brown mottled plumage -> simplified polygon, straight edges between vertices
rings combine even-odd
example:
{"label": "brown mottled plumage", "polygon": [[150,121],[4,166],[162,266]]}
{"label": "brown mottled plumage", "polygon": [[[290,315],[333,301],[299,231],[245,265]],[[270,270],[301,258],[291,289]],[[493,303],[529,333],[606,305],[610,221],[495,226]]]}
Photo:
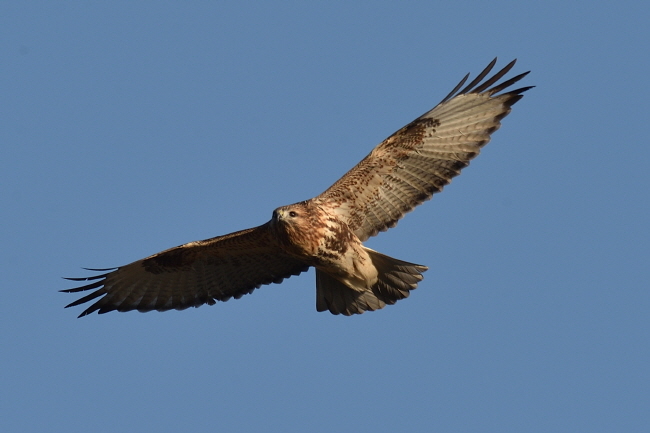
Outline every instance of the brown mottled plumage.
{"label": "brown mottled plumage", "polygon": [[99,298],[79,316],[94,312],[184,309],[240,297],[265,284],[279,283],[285,278],[299,274],[312,266],[316,268],[317,310],[347,315],[376,310],[407,297],[422,279],[427,267],[391,258],[363,246],[362,241],[394,226],[402,216],[443,188],[459,173],[490,139],[490,134],[499,128],[501,121],[530,86],[498,94],[524,77],[528,71],[493,87],[514,65],[515,60],[481,84],[496,63],[496,59],[468,85],[459,91],[467,79],[468,74],[440,104],[390,136],[326,191],[312,199],[276,209],[270,221],[261,226],[202,241],[182,245],[115,269],[95,269],[109,272],[86,278],[69,278],[75,281],[93,281],[89,284],[62,292],[95,291],[66,306],[74,306]]}

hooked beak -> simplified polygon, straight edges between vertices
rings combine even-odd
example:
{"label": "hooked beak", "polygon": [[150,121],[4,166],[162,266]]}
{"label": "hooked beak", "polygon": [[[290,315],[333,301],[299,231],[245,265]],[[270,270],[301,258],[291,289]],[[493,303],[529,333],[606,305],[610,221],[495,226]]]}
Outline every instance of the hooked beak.
{"label": "hooked beak", "polygon": [[277,221],[280,221],[284,219],[285,215],[284,211],[280,209],[276,209],[273,213],[273,219]]}

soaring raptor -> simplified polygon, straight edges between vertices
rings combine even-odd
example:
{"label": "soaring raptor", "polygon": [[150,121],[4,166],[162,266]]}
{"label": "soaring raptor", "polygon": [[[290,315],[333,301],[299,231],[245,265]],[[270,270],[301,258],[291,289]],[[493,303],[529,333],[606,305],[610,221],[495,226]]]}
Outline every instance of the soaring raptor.
{"label": "soaring raptor", "polygon": [[69,280],[91,282],[83,286],[61,291],[74,293],[95,290],[66,306],[71,307],[95,300],[79,317],[95,312],[123,311],[179,310],[241,297],[266,284],[278,283],[313,266],[316,270],[316,309],[337,314],[350,315],[380,309],[408,296],[421,280],[426,267],[392,258],[365,247],[362,243],[379,232],[395,226],[400,218],[447,185],[490,140],[490,135],[500,127],[500,122],[531,87],[508,89],[526,76],[527,72],[496,84],[514,66],[515,60],[483,82],[496,63],[495,58],[476,78],[463,88],[469,74],[435,107],[399,130],[377,146],[366,157],[323,193],[309,200],[277,208],[268,222],[260,226],[205,240],[192,242],[167,250],[118,268],[89,270],[105,272],[100,275]]}

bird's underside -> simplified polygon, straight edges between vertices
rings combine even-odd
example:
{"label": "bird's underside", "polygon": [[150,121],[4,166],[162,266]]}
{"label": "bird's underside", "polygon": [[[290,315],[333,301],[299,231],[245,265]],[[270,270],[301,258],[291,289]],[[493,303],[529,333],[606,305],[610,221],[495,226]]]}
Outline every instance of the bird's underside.
{"label": "bird's underside", "polygon": [[434,108],[399,130],[373,149],[371,153],[323,193],[309,200],[276,209],[270,221],[260,226],[226,235],[182,245],[118,268],[89,270],[104,272],[91,277],[68,279],[89,283],[83,286],[61,291],[72,293],[94,290],[66,307],[71,307],[95,300],[79,317],[95,312],[124,311],[180,310],[240,297],[266,284],[278,283],[311,267],[316,268],[317,310],[347,315],[380,309],[408,296],[421,280],[426,267],[392,258],[362,246],[366,239],[394,226],[402,216],[443,188],[477,155],[504,118],[529,87],[505,91],[525,76],[527,72],[496,84],[514,65],[515,60],[483,82],[496,63],[496,59],[462,90],[469,74]]}

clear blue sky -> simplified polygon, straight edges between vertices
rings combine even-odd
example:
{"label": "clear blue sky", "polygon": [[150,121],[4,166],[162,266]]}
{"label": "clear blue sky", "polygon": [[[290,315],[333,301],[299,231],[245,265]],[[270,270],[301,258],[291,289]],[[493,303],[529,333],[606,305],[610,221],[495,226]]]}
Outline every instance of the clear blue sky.
{"label": "clear blue sky", "polygon": [[[0,163],[1,235],[0,432],[213,432],[581,432],[650,432],[649,148],[647,137],[650,63],[648,2],[408,2],[12,2],[0,4]],[[72,286],[59,277],[90,275],[80,267],[116,267],[175,245],[262,224],[276,207],[311,197],[323,191],[388,135],[438,103],[467,71],[476,74],[496,55],[501,64],[518,57],[515,73],[533,70],[521,85],[537,85],[515,107],[482,155],[441,193],[407,216],[396,228],[369,241],[369,246],[392,256],[431,267],[412,297],[384,310],[350,318],[316,312],[313,271],[261,289],[240,300],[178,312],[106,314],[76,319],[81,309],[62,309],[77,297],[56,292]]]}

